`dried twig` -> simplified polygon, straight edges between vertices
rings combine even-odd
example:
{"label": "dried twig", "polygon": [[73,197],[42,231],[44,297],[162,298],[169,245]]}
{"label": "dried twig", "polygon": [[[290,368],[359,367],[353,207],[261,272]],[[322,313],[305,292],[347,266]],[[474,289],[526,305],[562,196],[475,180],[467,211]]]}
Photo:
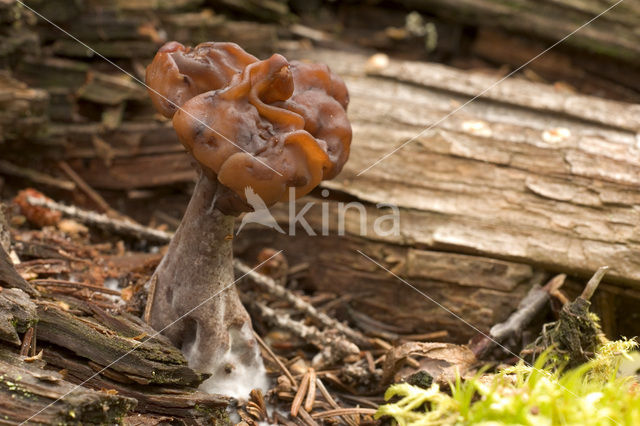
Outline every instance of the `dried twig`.
{"label": "dried twig", "polygon": [[152,310],[154,304],[156,291],[157,281],[157,276],[153,275],[149,282],[149,288],[147,294],[147,303],[145,304],[145,308],[143,314],[143,319],[145,323],[149,324],[150,322],[151,308]]}
{"label": "dried twig", "polygon": [[80,209],[74,206],[68,206],[55,202],[28,196],[27,200],[31,205],[38,206],[43,206],[50,209],[58,211],[83,223],[105,229],[123,235],[130,236],[151,241],[158,243],[165,244],[171,240],[172,234],[140,225],[136,223],[111,218],[106,215]]}
{"label": "dried twig", "polygon": [[585,287],[580,297],[587,301],[590,300],[609,268],[608,266],[602,266],[596,271],[592,277],[588,282]]}
{"label": "dried twig", "polygon": [[287,314],[277,312],[262,302],[252,302],[259,309],[262,316],[271,323],[279,327],[290,331],[299,337],[321,349],[321,352],[313,359],[313,364],[321,367],[332,365],[339,361],[352,359],[356,360],[360,351],[356,345],[340,335],[332,335],[328,332],[324,332],[313,326],[306,325],[300,321],[294,320]]}
{"label": "dried twig", "polygon": [[298,387],[297,382],[289,370],[271,349],[254,330],[254,336],[258,342],[265,350],[273,360],[274,360],[281,370],[287,377],[290,381],[294,388],[294,389]]}
{"label": "dried twig", "polygon": [[0,172],[9,175],[25,178],[34,182],[69,191],[73,191],[76,189],[76,185],[72,182],[65,179],[57,178],[35,170],[17,166],[4,160],[0,160]]}
{"label": "dried twig", "polygon": [[58,166],[77,186],[84,193],[99,207],[102,213],[106,213],[112,217],[120,217],[121,215],[110,207],[110,205],[105,201],[103,197],[81,178],[71,167],[66,161],[59,161]]}
{"label": "dried twig", "polygon": [[490,333],[491,339],[484,338],[472,346],[472,348],[477,357],[481,358],[486,355],[499,344],[512,345],[504,342],[510,342],[514,345],[520,343],[522,333],[531,322],[535,318],[542,314],[545,310],[549,309],[551,296],[555,292],[564,284],[566,278],[566,274],[560,274],[551,279],[544,287],[534,286],[520,302],[516,311],[512,313],[506,321],[495,325],[491,328]]}
{"label": "dried twig", "polygon": [[86,288],[98,292],[113,295],[120,296],[121,292],[117,290],[113,290],[105,287],[84,283],[63,280],[51,279],[37,279],[29,281],[29,282],[37,286],[55,286],[64,287],[81,288],[79,289]]}
{"label": "dried twig", "polygon": [[290,303],[298,310],[321,323],[325,327],[336,330],[344,335],[360,347],[370,347],[371,343],[369,339],[361,333],[319,311],[313,306],[282,286],[278,284],[272,279],[256,272],[248,266],[237,260],[234,260],[234,265],[236,269],[249,278],[261,288],[268,293],[286,300]]}

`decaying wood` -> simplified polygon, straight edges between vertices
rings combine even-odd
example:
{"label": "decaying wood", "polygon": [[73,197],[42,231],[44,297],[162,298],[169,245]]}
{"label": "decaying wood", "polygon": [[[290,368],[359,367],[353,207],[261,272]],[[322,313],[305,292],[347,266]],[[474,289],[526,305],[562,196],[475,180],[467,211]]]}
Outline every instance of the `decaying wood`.
{"label": "decaying wood", "polygon": [[[601,1],[579,0],[568,2],[556,0],[535,1],[531,0],[520,0],[509,2],[494,0],[396,0],[406,6],[459,22],[485,27],[498,27],[514,33],[524,34],[553,42],[561,39],[609,8],[613,3]],[[563,42],[574,48],[589,52],[597,53],[607,57],[634,64],[640,63],[640,35],[635,31],[640,14],[640,5],[636,2],[622,2],[611,10],[568,38]]]}
{"label": "decaying wood", "polygon": [[7,140],[20,139],[37,136],[39,132],[43,131],[44,127],[48,120],[46,113],[46,109],[48,100],[48,95],[45,91],[33,89],[28,87],[24,84],[12,78],[5,72],[0,72],[0,143]]}
{"label": "decaying wood", "polygon": [[135,410],[139,412],[159,414],[188,419],[196,419],[217,424],[227,416],[225,410],[229,403],[229,399],[220,395],[212,395],[200,392],[192,388],[181,388],[157,386],[140,386],[133,383],[124,383],[103,374],[95,375],[96,372],[80,359],[66,352],[48,348],[44,353],[45,360],[52,365],[65,370],[67,375],[66,379],[74,383],[80,383],[85,382],[85,386],[97,389],[105,389],[115,391],[120,395],[134,398],[139,402]]}
{"label": "decaying wood", "polygon": [[[24,354],[31,353],[31,358],[18,358],[15,354],[7,353],[6,357],[19,360],[20,368],[32,368],[28,374],[21,370],[14,375],[14,369],[4,364],[6,347],[0,349],[0,412],[5,420],[18,423],[53,402],[51,407],[36,416],[35,421],[43,421],[72,423],[75,415],[75,422],[108,424],[117,423],[118,419],[135,408],[137,412],[194,420],[207,424],[228,424],[226,409],[230,401],[227,397],[201,393],[195,389],[207,376],[189,368],[181,352],[137,317],[118,311],[113,303],[105,304],[110,310],[101,309],[97,294],[101,292],[119,293],[91,285],[56,279],[31,281],[37,286],[49,283],[55,286],[73,285],[99,292],[86,299],[57,294],[54,300],[43,285],[41,294],[33,291],[34,299],[18,288],[10,288],[10,284],[21,278],[9,262],[6,267],[0,265],[2,276],[0,291],[0,338]],[[15,411],[24,398],[32,398],[26,406],[28,411]],[[108,409],[108,413],[92,413],[96,406]],[[46,376],[52,384],[36,382]],[[64,377],[52,372],[52,368],[64,372]],[[44,365],[43,360],[48,364],[48,371],[40,370]],[[86,388],[101,389],[99,394]],[[35,357],[36,343],[40,352]],[[26,381],[21,383],[20,373]]]}
{"label": "decaying wood", "polygon": [[482,75],[457,71],[437,65],[395,62],[375,73],[385,79],[362,76],[364,58],[319,54],[311,58],[325,61],[346,75],[352,95],[350,110],[355,132],[351,159],[340,177],[323,185],[372,204],[382,202],[396,204],[402,209],[401,236],[387,239],[403,245],[404,235],[414,238],[413,245],[468,252],[532,264],[588,276],[601,264],[611,265],[610,277],[634,285],[640,284],[639,245],[635,237],[640,221],[635,206],[640,198],[638,174],[640,167],[637,133],[640,129],[640,106],[557,92],[549,86],[513,80],[503,82],[361,175],[356,175],[392,149],[444,117],[467,99],[492,85],[496,79]]}
{"label": "decaying wood", "polygon": [[605,61],[599,56],[558,49],[553,49],[541,55],[544,50],[548,48],[549,43],[490,28],[479,28],[471,48],[474,54],[492,63],[509,65],[515,69],[530,61],[533,57],[540,56],[534,61],[529,63],[523,72],[531,76],[531,71],[541,78],[551,81],[560,81],[559,87],[563,85],[570,91],[573,87],[582,92],[601,94],[617,100],[632,102],[638,102],[640,89],[640,67],[623,67],[619,64]]}
{"label": "decaying wood", "polygon": [[35,325],[37,321],[36,306],[25,292],[17,288],[4,288],[0,287],[0,318],[0,340],[7,342],[16,346],[21,346],[21,340],[18,333],[22,334]]}
{"label": "decaying wood", "polygon": [[[299,57],[327,63],[345,78],[351,97],[349,113],[354,129],[351,158],[338,178],[321,184],[331,191],[329,211],[330,235],[321,236],[323,214],[320,195],[299,200],[295,210],[298,214],[307,203],[315,203],[304,216],[317,235],[311,237],[298,225],[295,236],[283,236],[258,226],[246,227],[236,239],[236,251],[247,258],[256,258],[256,246],[282,248],[292,264],[309,262],[308,282],[315,288],[355,296],[349,305],[379,321],[405,327],[408,334],[446,329],[461,342],[475,333],[439,308],[356,252],[360,250],[401,276],[447,308],[484,331],[507,318],[532,285],[540,282],[555,272],[587,277],[600,265],[609,265],[608,283],[640,286],[640,244],[637,239],[640,214],[635,207],[640,200],[640,154],[637,133],[640,128],[640,106],[557,91],[550,86],[513,79],[504,81],[440,123],[447,115],[498,80],[485,74],[458,71],[441,65],[391,61],[388,67],[367,72],[366,56],[317,50],[298,53]],[[399,235],[381,235],[373,230],[374,220],[390,212],[376,207],[377,202],[399,206]],[[357,201],[364,204],[367,221],[355,207],[344,211],[344,236],[339,236],[339,202]],[[358,177],[360,171],[436,122],[435,126]],[[275,205],[273,213],[286,230],[290,217],[287,205]]]}
{"label": "decaying wood", "polygon": [[[52,303],[38,302],[38,340],[66,348],[79,356],[84,357],[108,371],[113,371],[126,382],[145,384],[157,384],[195,386],[204,380],[204,376],[195,372],[188,367],[182,354],[165,339],[137,318],[127,314],[113,315],[86,301],[82,303],[91,307],[92,317],[79,317],[70,313],[69,309],[83,310],[79,300],[68,307]],[[74,298],[59,298],[70,303],[74,303]]]}
{"label": "decaying wood", "polygon": [[25,363],[21,357],[0,347],[0,418],[8,424],[16,424],[28,420],[30,424],[115,424],[129,411],[135,407],[136,403],[135,399],[79,387],[68,382],[57,372],[43,369],[44,362]]}

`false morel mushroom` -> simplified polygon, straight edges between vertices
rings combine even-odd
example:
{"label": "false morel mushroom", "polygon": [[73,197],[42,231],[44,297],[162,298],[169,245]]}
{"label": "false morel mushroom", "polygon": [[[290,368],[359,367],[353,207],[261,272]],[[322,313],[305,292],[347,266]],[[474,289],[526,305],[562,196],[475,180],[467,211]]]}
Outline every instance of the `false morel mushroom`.
{"label": "false morel mushroom", "polygon": [[[182,221],[163,259],[150,280],[150,295],[147,311],[151,325],[165,334],[182,350],[192,367],[213,374],[203,385],[206,391],[245,397],[253,387],[265,387],[264,370],[252,332],[250,317],[242,305],[234,285],[231,242],[235,216],[253,209],[246,195],[259,196],[266,207],[307,194],[323,180],[336,177],[348,158],[351,139],[351,127],[347,118],[348,93],[344,82],[324,65],[290,62],[277,54],[261,62],[232,43],[204,43],[188,49],[175,41],[163,45],[147,69],[146,79],[154,106],[164,116],[172,118],[175,131],[191,157],[198,173],[196,185]],[[193,309],[210,298],[201,308]]]}

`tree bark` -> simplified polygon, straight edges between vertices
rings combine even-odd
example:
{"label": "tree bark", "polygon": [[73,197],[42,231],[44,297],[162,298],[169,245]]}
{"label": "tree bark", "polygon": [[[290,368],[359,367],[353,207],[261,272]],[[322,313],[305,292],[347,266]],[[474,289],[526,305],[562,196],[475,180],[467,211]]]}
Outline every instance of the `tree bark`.
{"label": "tree bark", "polygon": [[[552,42],[560,40],[612,6],[613,2],[586,0],[563,1],[559,0],[516,0],[507,2],[499,0],[395,0],[406,6],[417,10],[431,13],[454,21],[482,27],[502,28],[514,33],[524,34]],[[636,2],[623,2],[568,38],[562,43],[579,50],[598,54],[636,65],[640,64],[640,34],[636,31],[638,19],[640,19],[640,5]]]}
{"label": "tree bark", "polygon": [[[499,79],[485,74],[461,71],[435,64],[390,61],[389,66],[366,74],[366,56],[330,51],[300,53],[301,58],[327,63],[345,79],[352,98],[348,113],[355,129],[350,159],[337,179],[320,184],[330,191],[329,221],[330,236],[310,236],[298,225],[295,236],[280,235],[256,225],[240,232],[235,248],[247,259],[254,259],[260,246],[284,250],[290,264],[309,263],[308,286],[352,297],[351,308],[409,334],[445,329],[460,342],[477,332],[355,251],[360,250],[466,321],[484,331],[507,318],[534,283],[542,283],[555,271],[586,280],[603,264],[612,267],[604,280],[622,287],[640,288],[639,193],[640,159],[637,134],[640,129],[640,106],[561,92],[550,86],[510,78],[487,91],[461,110],[455,110]],[[373,231],[373,220],[389,212],[375,207],[380,202],[399,206],[399,235],[381,235]],[[327,200],[318,193],[298,201],[294,211],[300,213],[307,202],[315,203],[304,216],[319,235],[324,215],[320,202]],[[336,203],[361,202],[366,209],[366,232],[361,233],[361,213],[353,207],[344,214],[345,236],[338,235],[340,207]],[[273,212],[283,228],[288,230],[289,207],[276,205]],[[371,164],[417,135],[421,134],[375,166],[359,174]]]}
{"label": "tree bark", "polygon": [[40,361],[28,363],[21,357],[0,347],[0,369],[2,376],[0,383],[0,417],[5,424],[17,424],[25,421],[31,424],[118,424],[125,414],[136,406],[136,399],[92,390],[77,386],[66,381],[60,373],[44,369],[44,362]]}

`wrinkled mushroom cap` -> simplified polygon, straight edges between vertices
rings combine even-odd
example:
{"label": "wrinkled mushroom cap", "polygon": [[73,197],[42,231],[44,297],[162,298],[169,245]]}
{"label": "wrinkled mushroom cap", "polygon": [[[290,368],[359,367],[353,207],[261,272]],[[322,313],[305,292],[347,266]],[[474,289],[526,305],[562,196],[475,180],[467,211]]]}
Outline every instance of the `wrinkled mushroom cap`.
{"label": "wrinkled mushroom cap", "polygon": [[255,57],[244,51],[241,47],[234,43],[218,42],[208,42],[199,44],[194,48],[186,47],[177,42],[173,41],[165,44],[159,49],[152,62],[147,68],[145,78],[147,85],[153,89],[148,91],[155,109],[167,118],[173,117],[174,113],[184,102],[201,93],[226,87],[234,76],[240,73],[248,64],[257,61]]}
{"label": "wrinkled mushroom cap", "polygon": [[[244,67],[239,74],[236,70],[240,63],[235,59],[220,67],[189,65],[197,74],[188,79],[166,76],[162,78],[163,88],[181,107],[173,116],[173,124],[179,139],[209,176],[214,177],[224,186],[218,192],[215,206],[226,214],[237,214],[243,211],[250,211],[255,205],[250,198],[257,195],[267,207],[289,199],[289,188],[295,188],[295,198],[306,195],[324,179],[331,179],[339,173],[348,157],[351,138],[351,127],[347,118],[348,93],[344,82],[324,65],[295,62],[290,63],[282,56],[277,54],[264,61],[255,60]],[[187,69],[172,57],[176,73],[186,75]],[[162,103],[154,103],[159,111],[175,112]],[[210,90],[196,93],[207,85],[207,79],[211,79]],[[147,69],[147,76],[155,77],[155,71]],[[205,63],[213,56],[207,53]],[[202,81],[195,85],[187,82]],[[164,64],[168,61],[164,59],[158,63]],[[170,50],[175,46],[168,44]]]}

